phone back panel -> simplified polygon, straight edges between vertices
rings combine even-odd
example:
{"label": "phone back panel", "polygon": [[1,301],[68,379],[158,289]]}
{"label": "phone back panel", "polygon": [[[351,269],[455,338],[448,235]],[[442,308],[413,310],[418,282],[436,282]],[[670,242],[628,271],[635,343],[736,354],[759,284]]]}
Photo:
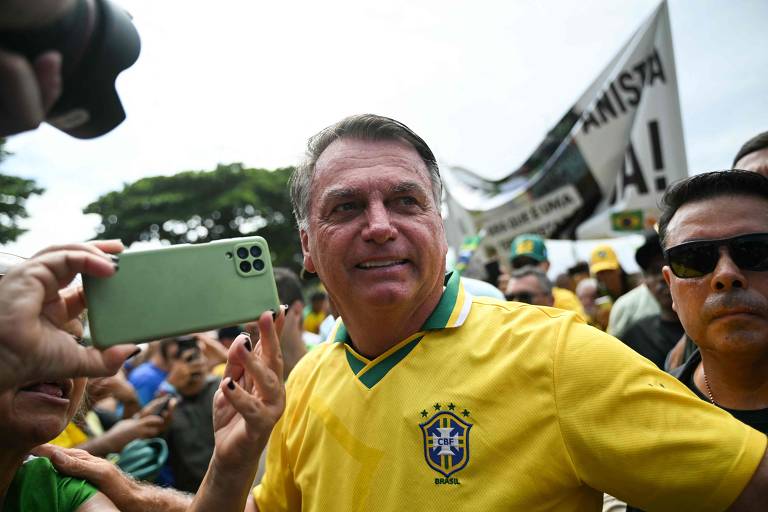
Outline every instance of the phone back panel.
{"label": "phone back panel", "polygon": [[119,272],[108,278],[83,277],[87,304],[91,337],[95,346],[106,347],[121,343],[146,341],[244,323],[256,319],[263,312],[269,309],[277,310],[279,303],[267,242],[261,237],[246,237],[193,245],[180,245],[145,251],[127,252],[120,255]]}

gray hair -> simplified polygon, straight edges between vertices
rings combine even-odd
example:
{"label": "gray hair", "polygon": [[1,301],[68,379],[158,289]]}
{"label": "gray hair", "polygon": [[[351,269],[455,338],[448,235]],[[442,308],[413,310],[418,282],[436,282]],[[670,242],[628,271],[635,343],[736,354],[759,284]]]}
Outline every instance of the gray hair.
{"label": "gray hair", "polygon": [[429,172],[435,204],[439,208],[442,192],[442,183],[436,158],[424,140],[404,124],[391,118],[370,114],[361,114],[348,117],[328,127],[309,139],[305,160],[298,166],[289,179],[290,194],[294,213],[299,229],[307,230],[310,205],[311,185],[317,161],[328,146],[337,140],[347,138],[369,141],[406,141],[418,152]]}
{"label": "gray hair", "polygon": [[596,292],[598,287],[598,283],[596,279],[589,277],[591,278],[586,278],[580,281],[576,287],[575,294],[579,295],[583,292],[585,292],[587,288],[593,288]]}
{"label": "gray hair", "polygon": [[550,295],[552,294],[553,284],[547,276],[545,272],[534,266],[529,265],[515,270],[511,274],[511,278],[515,278],[517,279],[526,277],[531,275],[537,278],[543,293]]}

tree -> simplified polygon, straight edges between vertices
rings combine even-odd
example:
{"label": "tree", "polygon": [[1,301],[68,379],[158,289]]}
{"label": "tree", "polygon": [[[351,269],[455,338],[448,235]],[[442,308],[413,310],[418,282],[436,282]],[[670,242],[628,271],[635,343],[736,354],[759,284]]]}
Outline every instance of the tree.
{"label": "tree", "polygon": [[95,213],[101,215],[101,224],[98,229],[97,239],[120,238],[126,245],[136,241],[164,241],[172,244],[201,242],[257,234],[264,237],[269,242],[274,264],[300,269],[301,250],[290,204],[287,182],[293,168],[284,168],[273,170],[243,168],[241,164],[218,165],[214,171],[186,171],[170,176],[149,177],[124,185],[123,189],[105,194],[83,209],[84,213]]}
{"label": "tree", "polygon": [[[27,230],[17,226],[20,220],[29,216],[26,207],[26,201],[33,195],[39,195],[44,192],[44,188],[37,186],[35,180],[21,178],[0,173],[0,245],[14,241]],[[5,140],[0,137],[0,163],[11,154],[4,149]]]}

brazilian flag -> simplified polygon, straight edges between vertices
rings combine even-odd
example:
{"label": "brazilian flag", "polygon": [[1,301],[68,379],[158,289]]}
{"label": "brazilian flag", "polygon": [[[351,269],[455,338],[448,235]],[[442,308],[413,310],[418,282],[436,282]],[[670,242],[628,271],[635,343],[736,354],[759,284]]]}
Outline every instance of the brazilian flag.
{"label": "brazilian flag", "polygon": [[611,222],[613,231],[634,232],[641,231],[644,225],[643,220],[643,210],[628,210],[611,214]]}

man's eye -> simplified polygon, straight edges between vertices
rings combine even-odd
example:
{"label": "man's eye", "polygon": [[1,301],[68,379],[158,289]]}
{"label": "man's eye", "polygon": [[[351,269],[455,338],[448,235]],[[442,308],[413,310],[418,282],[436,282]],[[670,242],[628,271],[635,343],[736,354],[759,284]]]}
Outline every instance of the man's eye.
{"label": "man's eye", "polygon": [[346,202],[348,203],[343,203],[338,205],[334,207],[333,211],[336,212],[347,212],[355,210],[357,207],[355,203],[351,202]]}
{"label": "man's eye", "polygon": [[398,197],[398,202],[403,205],[408,206],[417,205],[418,201],[414,197],[410,196],[404,196],[399,198]]}

